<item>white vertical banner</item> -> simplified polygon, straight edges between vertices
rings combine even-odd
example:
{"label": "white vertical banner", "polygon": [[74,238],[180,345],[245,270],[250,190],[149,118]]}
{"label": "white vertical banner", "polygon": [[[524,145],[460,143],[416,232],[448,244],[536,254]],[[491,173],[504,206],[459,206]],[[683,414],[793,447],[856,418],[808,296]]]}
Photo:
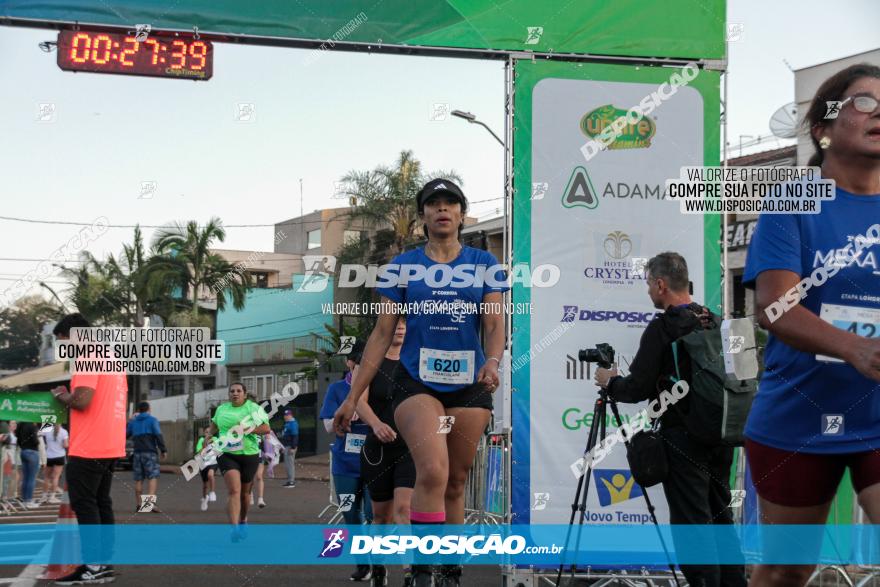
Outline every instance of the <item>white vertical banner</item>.
{"label": "white vertical banner", "polygon": [[[579,363],[577,352],[606,342],[615,348],[621,374],[626,375],[644,329],[657,313],[648,295],[643,262],[662,251],[674,251],[686,257],[695,292],[704,292],[704,216],[679,214],[679,204],[662,199],[666,179],[678,176],[682,165],[704,165],[703,97],[697,90],[682,86],[639,122],[625,126],[611,146],[588,160],[581,148],[620,116],[659,89],[657,84],[549,78],[537,82],[532,93],[531,157],[531,267],[552,263],[560,268],[560,281],[553,287],[531,289],[530,349],[540,348],[529,362],[529,495],[534,500],[529,517],[533,524],[568,523],[577,480],[570,467],[584,452],[598,389],[592,381],[596,365]],[[587,522],[617,524],[651,523],[640,487],[634,483],[627,465],[624,445],[618,444],[594,470],[589,488]],[[668,510],[660,485],[648,490],[660,523],[668,523]],[[618,404],[624,421],[633,418],[646,404]],[[556,341],[542,346],[539,342],[561,325],[566,329]],[[606,420],[608,436],[618,431],[609,407]],[[524,350],[514,348],[514,358]]]}

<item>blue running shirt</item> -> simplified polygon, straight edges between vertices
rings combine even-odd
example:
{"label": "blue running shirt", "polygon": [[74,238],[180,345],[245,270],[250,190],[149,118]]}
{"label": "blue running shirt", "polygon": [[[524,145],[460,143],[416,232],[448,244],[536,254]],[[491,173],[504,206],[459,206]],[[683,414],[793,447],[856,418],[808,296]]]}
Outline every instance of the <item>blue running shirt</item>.
{"label": "blue running shirt", "polygon": [[[507,291],[506,275],[494,256],[486,251],[464,246],[456,259],[447,264],[437,264],[425,254],[423,247],[400,254],[392,260],[392,265],[415,265],[427,268],[425,277],[392,287],[377,287],[379,293],[397,303],[418,305],[419,310],[407,315],[407,330],[400,356],[400,367],[405,368],[409,375],[437,392],[454,392],[474,383],[476,375],[486,361],[480,342],[480,306],[486,294]],[[399,270],[392,272],[395,277],[407,273]]]}
{"label": "blue running shirt", "polygon": [[[870,239],[857,257],[847,264],[843,250],[848,245],[855,251],[855,236],[865,235],[871,225],[880,222],[880,195],[860,196],[837,188],[835,201],[822,201],[821,214],[761,215],[749,248],[743,283],[752,287],[761,272],[769,270],[790,270],[805,278],[818,267],[835,265],[841,269],[821,286],[813,286],[800,302],[802,306],[838,327],[863,336],[880,337],[880,243]],[[771,334],[764,354],[765,370],[746,427],[746,436],[754,441],[783,450],[823,454],[840,454],[880,449],[880,384],[865,377],[848,364],[838,361],[831,362],[792,348]]]}

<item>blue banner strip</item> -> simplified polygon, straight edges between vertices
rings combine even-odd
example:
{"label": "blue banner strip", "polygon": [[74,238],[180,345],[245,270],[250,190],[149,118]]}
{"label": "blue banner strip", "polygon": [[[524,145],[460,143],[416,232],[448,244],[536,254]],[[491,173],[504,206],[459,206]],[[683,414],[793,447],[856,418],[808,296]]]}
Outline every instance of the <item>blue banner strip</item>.
{"label": "blue banner strip", "polygon": [[5,564],[77,564],[83,561],[141,565],[246,564],[297,565],[371,563],[393,565],[414,562],[454,564],[577,565],[635,566],[677,564],[818,564],[880,564],[880,526],[862,525],[845,526],[759,525],[733,526],[659,526],[670,553],[663,553],[657,529],[652,525],[585,525],[570,532],[567,525],[497,526],[383,526],[253,525],[242,532],[227,525],[139,525],[95,526],[55,525],[51,546],[13,539],[34,528],[13,524],[4,526],[0,536]]}

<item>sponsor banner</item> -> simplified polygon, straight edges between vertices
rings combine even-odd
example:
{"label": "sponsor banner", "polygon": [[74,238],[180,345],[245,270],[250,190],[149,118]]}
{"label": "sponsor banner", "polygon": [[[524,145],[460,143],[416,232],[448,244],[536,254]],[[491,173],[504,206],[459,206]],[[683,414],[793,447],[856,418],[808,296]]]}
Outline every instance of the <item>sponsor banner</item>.
{"label": "sponsor banner", "polygon": [[[571,535],[569,546],[565,547],[568,525],[499,526],[475,525],[399,526],[249,525],[247,538],[232,543],[226,525],[136,524],[110,526],[59,525],[55,531],[55,543],[79,540],[85,543],[114,545],[101,562],[122,565],[218,565],[241,564],[276,565],[350,565],[367,559],[373,564],[400,564],[402,556],[417,563],[449,564],[582,565],[666,565],[666,556],[658,547],[657,528],[621,514],[621,525],[587,523]],[[674,564],[728,564],[741,563],[814,564],[820,559],[826,564],[880,564],[880,525],[835,526],[777,525],[714,526],[660,526],[659,531],[669,545],[674,535],[678,549],[670,555]],[[81,564],[80,549],[54,548],[35,554],[29,544],[8,543],[3,558],[9,564]],[[14,524],[3,527],[11,533],[28,531],[27,525]],[[296,548],[266,548],[267,544],[283,545],[296,544]]]}
{"label": "sponsor banner", "polygon": [[0,420],[9,420],[33,422],[42,424],[67,423],[67,408],[53,397],[50,391],[33,391],[25,392],[7,391],[0,391]]}
{"label": "sponsor banner", "polygon": [[617,0],[599,8],[592,2],[555,3],[530,0],[509,0],[503,3],[441,0],[385,0],[376,4],[353,0],[317,1],[264,0],[250,3],[227,0],[181,0],[164,4],[162,10],[157,10],[154,1],[136,0],[110,4],[103,0],[79,0],[75,2],[4,2],[1,14],[5,18],[102,25],[132,29],[134,22],[150,23],[152,30],[191,31],[196,20],[201,34],[215,34],[225,41],[227,35],[243,35],[277,39],[317,47],[304,55],[303,64],[308,67],[320,62],[321,55],[346,43],[359,43],[380,51],[384,45],[402,45],[410,48],[483,49],[493,51],[528,51],[536,53],[714,58],[719,60],[725,56],[725,3],[721,0],[701,0],[698,7],[693,0],[667,0],[657,4],[634,0]]}
{"label": "sponsor banner", "polygon": [[[666,179],[678,176],[682,167],[717,164],[718,74],[702,70],[639,120],[623,126],[608,147],[587,160],[581,147],[601,134],[624,113],[653,94],[669,78],[671,69],[582,64],[518,63],[514,152],[527,154],[518,163],[514,203],[513,263],[552,264],[559,268],[559,281],[551,288],[526,288],[513,285],[512,302],[531,304],[532,313],[513,316],[513,357],[532,347],[562,325],[562,335],[514,372],[513,506],[514,524],[554,524],[568,521],[577,480],[570,466],[583,455],[598,393],[593,379],[597,365],[578,362],[578,351],[606,342],[615,349],[620,373],[626,376],[643,332],[658,313],[648,295],[645,265],[649,258],[664,251],[676,251],[687,259],[696,300],[716,310],[720,309],[719,218],[680,214],[679,207],[664,197]],[[586,507],[590,523],[612,525],[641,524],[647,511],[642,489],[633,482],[622,445],[616,445],[591,476]],[[668,508],[660,485],[647,490],[661,523],[669,522]],[[622,419],[632,425],[646,404],[619,404]],[[609,411],[606,420],[608,436],[617,429]]]}

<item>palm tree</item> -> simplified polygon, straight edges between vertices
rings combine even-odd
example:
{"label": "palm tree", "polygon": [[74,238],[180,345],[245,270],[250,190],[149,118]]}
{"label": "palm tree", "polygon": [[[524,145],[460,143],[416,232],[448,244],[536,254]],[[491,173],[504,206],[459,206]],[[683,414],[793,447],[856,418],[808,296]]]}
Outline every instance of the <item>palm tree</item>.
{"label": "palm tree", "polygon": [[[391,255],[402,252],[408,244],[417,239],[416,230],[419,221],[416,200],[417,193],[427,181],[440,177],[447,178],[461,184],[461,178],[453,171],[423,173],[421,162],[415,158],[411,150],[406,150],[401,152],[394,166],[379,166],[369,171],[351,171],[342,178],[344,186],[343,192],[353,200],[354,208],[349,215],[349,223],[359,220],[374,227],[390,227],[378,232],[391,231],[387,238],[392,241],[393,249]],[[387,257],[388,251],[374,251],[384,258],[373,260],[377,263]]]}
{"label": "palm tree", "polygon": [[[154,244],[157,254],[151,261],[152,270],[157,272],[155,279],[167,279],[176,284],[184,296],[189,295],[192,304],[190,317],[175,315],[172,321],[181,326],[210,326],[210,319],[204,320],[199,314],[199,290],[210,289],[215,293],[218,311],[225,308],[228,294],[235,309],[242,310],[245,304],[246,294],[253,287],[250,277],[239,264],[234,266],[221,256],[210,251],[212,241],[224,242],[226,233],[219,218],[213,217],[201,229],[195,221],[189,221],[185,226],[178,224],[158,232]],[[194,385],[190,377],[187,387],[187,416],[189,423],[194,421]],[[193,453],[193,434],[188,434],[187,445],[188,455]]]}
{"label": "palm tree", "polygon": [[106,325],[119,324],[124,311],[122,309],[126,303],[126,298],[124,293],[120,291],[114,271],[108,264],[97,259],[89,251],[82,251],[79,255],[80,266],[73,268],[61,265],[57,265],[61,270],[61,275],[69,281],[70,285],[68,292],[70,300],[80,313],[91,323],[97,325]]}
{"label": "palm tree", "polygon": [[305,379],[315,381],[322,367],[327,371],[345,371],[343,357],[337,354],[341,344],[341,335],[364,338],[369,335],[371,327],[360,324],[356,325],[344,325],[344,333],[325,323],[324,327],[328,334],[321,336],[316,335],[316,350],[306,349],[299,349],[294,352],[295,357],[312,359],[312,363],[298,373]]}
{"label": "palm tree", "polygon": [[236,310],[243,310],[247,292],[253,287],[250,277],[241,266],[230,264],[226,259],[210,250],[213,241],[224,242],[226,234],[219,219],[213,217],[206,225],[200,228],[195,221],[190,221],[185,225],[178,224],[158,232],[153,245],[158,254],[149,261],[154,280],[168,280],[176,284],[184,296],[189,296],[191,304],[190,324],[196,325],[203,322],[199,317],[199,292],[208,289],[215,292],[218,311],[226,307],[228,296]]}

